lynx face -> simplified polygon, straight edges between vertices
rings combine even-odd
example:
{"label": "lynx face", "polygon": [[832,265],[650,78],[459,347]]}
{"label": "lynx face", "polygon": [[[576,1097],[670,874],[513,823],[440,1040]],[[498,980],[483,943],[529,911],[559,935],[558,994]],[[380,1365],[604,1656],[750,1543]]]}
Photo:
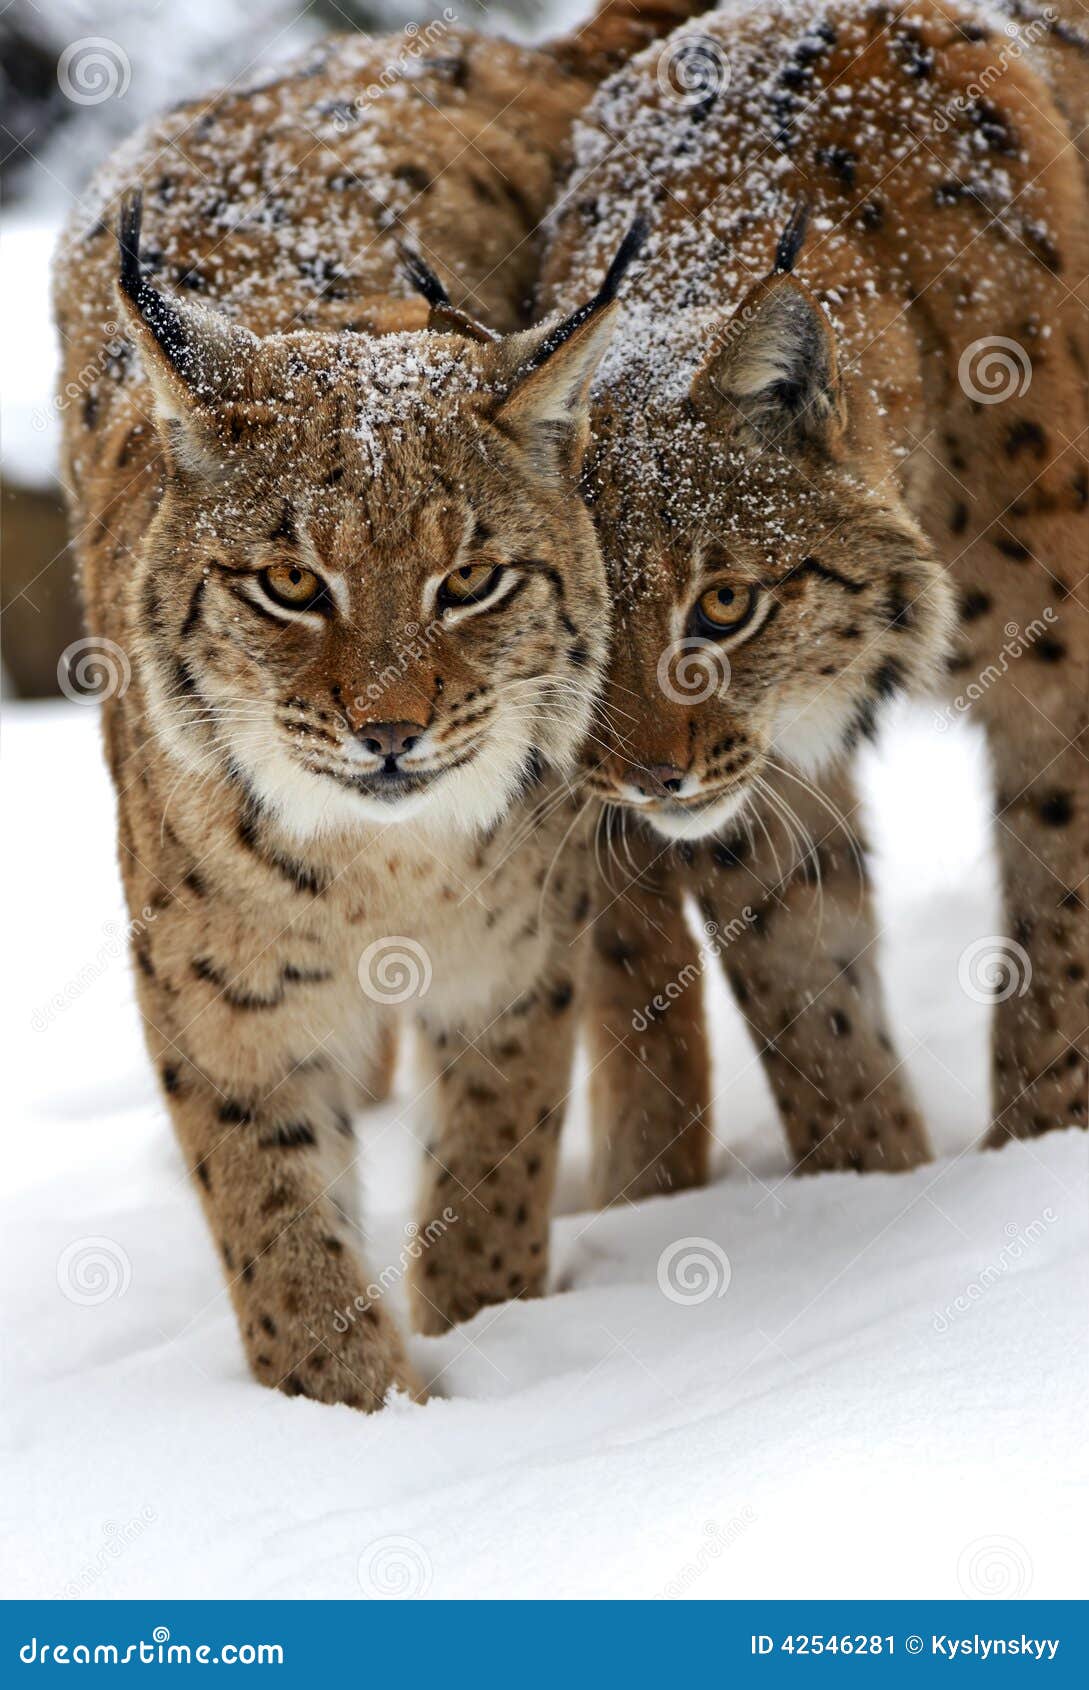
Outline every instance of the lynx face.
{"label": "lynx face", "polygon": [[589,756],[589,785],[605,801],[637,810],[667,839],[692,839],[717,832],[759,792],[763,775],[780,762],[810,773],[869,729],[883,699],[926,678],[943,654],[952,607],[938,561],[893,491],[868,487],[844,448],[844,412],[830,330],[819,307],[792,277],[776,276],[756,288],[724,331],[721,323],[689,389],[669,405],[635,406],[621,378],[594,412],[594,447],[585,475],[614,597],[614,646]]}
{"label": "lynx face", "polygon": [[608,643],[608,605],[593,528],[576,491],[588,381],[612,328],[608,309],[586,315],[566,338],[531,332],[501,341],[425,331],[379,337],[303,332],[258,339],[222,318],[166,299],[137,277],[126,303],[153,384],[170,467],[164,495],[140,562],[145,646],[139,654],[155,723],[176,756],[193,768],[221,768],[303,836],[330,824],[397,822],[419,816],[464,829],[486,826],[500,814],[540,759],[570,767],[586,730]]}

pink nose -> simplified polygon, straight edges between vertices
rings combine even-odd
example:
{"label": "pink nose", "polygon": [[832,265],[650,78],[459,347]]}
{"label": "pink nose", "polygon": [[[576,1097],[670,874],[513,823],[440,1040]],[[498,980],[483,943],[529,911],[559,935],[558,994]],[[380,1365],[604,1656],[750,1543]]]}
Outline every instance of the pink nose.
{"label": "pink nose", "polygon": [[657,797],[678,793],[682,785],[686,771],[672,764],[659,764],[638,770],[636,777],[636,784],[640,792],[646,797]]}
{"label": "pink nose", "polygon": [[365,749],[377,756],[396,757],[412,749],[417,743],[423,730],[421,724],[403,721],[394,723],[372,722],[364,723],[355,729],[356,736]]}

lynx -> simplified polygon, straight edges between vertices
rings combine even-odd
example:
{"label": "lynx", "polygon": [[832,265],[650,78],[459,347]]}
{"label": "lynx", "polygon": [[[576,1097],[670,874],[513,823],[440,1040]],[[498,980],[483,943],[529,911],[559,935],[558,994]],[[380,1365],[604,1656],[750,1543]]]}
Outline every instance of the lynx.
{"label": "lynx", "polygon": [[[579,962],[571,941],[587,914],[588,807],[569,787],[608,649],[609,605],[591,521],[577,493],[589,380],[612,331],[615,292],[632,242],[566,321],[522,328],[534,270],[533,231],[554,193],[569,127],[601,71],[690,8],[667,0],[652,10],[611,6],[578,38],[535,53],[449,28],[438,47],[338,37],[287,70],[174,112],[120,150],[69,227],[58,258],[56,300],[68,379],[92,369],[81,407],[66,412],[65,471],[89,629],[126,659],[103,714],[107,755],[118,795],[120,861],[129,904],[152,912],[134,949],[140,1010],[177,1136],[215,1239],[253,1373],[284,1392],[374,1410],[393,1388],[422,1394],[387,1306],[369,1292],[355,1211],[353,1109],[385,1083],[383,1022],[402,1005],[419,1012],[432,1134],[413,1299],[417,1326],[428,1332],[546,1284],[550,1192],[570,1063]],[[426,277],[431,306],[414,294],[406,269]]]}
{"label": "lynx", "polygon": [[[992,1144],[1086,1121],[1089,579],[1085,181],[1074,137],[1085,129],[1089,41],[1055,13],[920,0],[899,4],[736,0],[643,53],[605,83],[576,129],[574,168],[551,227],[542,294],[546,306],[570,304],[636,213],[650,222],[645,259],[622,293],[623,320],[597,378],[585,480],[609,574],[614,611],[613,655],[589,757],[591,787],[637,835],[650,878],[594,924],[598,1046],[602,1119],[643,1118],[642,1142],[607,1133],[598,1158],[603,1199],[700,1179],[705,1167],[706,1054],[698,1039],[686,1061],[668,1009],[635,1041],[647,949],[682,931],[681,888],[690,887],[715,931],[751,912],[724,953],[728,978],[754,1033],[799,1167],[905,1168],[928,1155],[926,1135],[894,1054],[874,960],[877,936],[847,758],[891,696],[925,688],[944,663],[956,711],[968,701],[987,731],[997,778],[995,832],[1006,891],[994,1031]],[[693,1128],[676,1132],[676,1100],[685,1101]],[[673,1050],[668,1096],[653,1084]]]}

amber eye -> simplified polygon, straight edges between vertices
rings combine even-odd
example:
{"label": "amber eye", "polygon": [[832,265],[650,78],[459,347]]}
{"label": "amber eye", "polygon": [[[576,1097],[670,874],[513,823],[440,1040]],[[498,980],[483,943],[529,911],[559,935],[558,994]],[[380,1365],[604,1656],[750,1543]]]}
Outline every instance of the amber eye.
{"label": "amber eye", "polygon": [[469,564],[456,569],[446,576],[439,588],[439,607],[446,608],[477,603],[489,593],[495,585],[501,573],[501,569],[487,564]]}
{"label": "amber eye", "polygon": [[722,637],[736,632],[750,620],[756,607],[757,591],[755,587],[744,583],[719,582],[703,593],[697,601],[694,616],[697,631],[709,637]]}
{"label": "amber eye", "polygon": [[301,566],[278,565],[267,568],[260,573],[259,580],[264,590],[273,601],[284,608],[296,610],[318,610],[327,615],[331,607],[328,591],[322,579],[312,571]]}

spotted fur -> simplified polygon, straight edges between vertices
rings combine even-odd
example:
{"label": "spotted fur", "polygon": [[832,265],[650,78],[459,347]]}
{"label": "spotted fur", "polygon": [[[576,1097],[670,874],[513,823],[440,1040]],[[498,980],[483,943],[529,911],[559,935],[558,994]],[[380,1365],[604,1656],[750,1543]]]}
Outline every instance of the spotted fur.
{"label": "spotted fur", "polygon": [[[650,223],[643,265],[624,290],[625,318],[599,375],[586,480],[612,585],[616,639],[591,755],[594,790],[655,830],[708,914],[724,925],[748,902],[759,917],[728,950],[727,969],[759,1044],[801,1165],[906,1167],[926,1153],[925,1133],[899,1077],[873,963],[876,936],[850,788],[814,789],[874,727],[887,698],[928,687],[946,662],[954,699],[982,676],[973,710],[988,730],[999,784],[995,825],[1005,884],[1005,934],[1026,959],[1027,980],[996,1006],[993,1143],[1085,1121],[1088,934],[1086,708],[1089,691],[1086,336],[1087,208],[1076,137],[1084,126],[1088,41],[1062,14],[926,0],[894,4],[733,0],[647,52],[605,84],[577,131],[574,174],[553,223],[543,299],[564,304],[635,213]],[[684,638],[702,645],[710,681],[696,704],[662,681],[663,653]],[[755,612],[722,639],[693,624],[696,601],[720,582]],[[979,389],[972,358],[1009,348],[1031,376],[1000,404]],[[685,47],[708,67],[705,95],[679,101],[666,73]],[[613,1111],[635,1109],[647,1086],[642,1064],[618,1059]],[[1014,629],[1022,654],[997,686],[987,681]],[[809,237],[797,240],[808,201]]]}
{"label": "spotted fur", "polygon": [[[58,259],[56,299],[68,381],[89,370],[84,406],[66,409],[65,462],[89,631],[123,650],[132,676],[105,704],[105,739],[118,797],[121,870],[132,909],[151,908],[135,952],[140,1010],[178,1139],[212,1229],[254,1374],[282,1391],[373,1410],[394,1387],[420,1391],[384,1302],[369,1291],[355,1210],[353,1109],[388,1076],[390,1016],[415,1008],[434,1072],[424,1098],[433,1119],[414,1292],[417,1323],[427,1331],[545,1285],[550,1194],[573,1035],[578,964],[570,942],[586,912],[586,824],[567,786],[605,660],[609,608],[591,522],[576,492],[590,375],[612,329],[607,291],[565,328],[518,331],[533,269],[532,233],[552,193],[570,119],[590,95],[597,57],[618,52],[626,24],[612,4],[578,43],[533,53],[452,29],[423,60],[413,42],[335,39],[289,69],[175,112],[119,151],[68,228]],[[412,291],[406,248],[437,270],[450,304],[437,314]],[[647,13],[625,6],[636,40],[688,10],[670,0]],[[475,602],[448,598],[480,575],[487,585]]]}

